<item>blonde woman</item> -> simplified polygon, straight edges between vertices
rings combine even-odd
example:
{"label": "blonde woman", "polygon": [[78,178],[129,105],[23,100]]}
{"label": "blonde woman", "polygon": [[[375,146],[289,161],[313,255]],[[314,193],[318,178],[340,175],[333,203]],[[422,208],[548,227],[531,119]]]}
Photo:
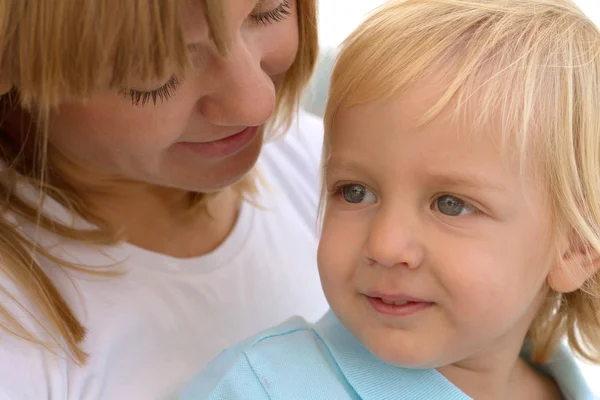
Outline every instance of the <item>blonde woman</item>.
{"label": "blonde woman", "polygon": [[569,0],[408,0],[388,2],[346,40],[333,72],[325,118],[323,228],[318,254],[320,277],[332,312],[314,325],[297,318],[269,330],[222,355],[189,388],[184,399],[302,399],[553,400],[593,400],[594,396],[578,370],[572,355],[560,343],[566,339],[577,356],[600,365],[600,65],[600,30]]}
{"label": "blonde woman", "polygon": [[327,310],[315,265],[316,252],[315,225],[321,122],[296,109],[298,98],[311,73],[317,53],[315,0],[33,0],[0,2],[0,75],[2,94],[0,149],[3,217],[0,221],[0,399],[162,399],[175,397],[183,383],[221,349],[250,334],[296,314],[315,320]]}

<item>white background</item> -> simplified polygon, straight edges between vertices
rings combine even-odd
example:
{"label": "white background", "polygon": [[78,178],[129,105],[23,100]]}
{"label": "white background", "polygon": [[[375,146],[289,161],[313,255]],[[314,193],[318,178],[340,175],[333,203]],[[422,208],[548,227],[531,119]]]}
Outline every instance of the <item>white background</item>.
{"label": "white background", "polygon": [[[362,21],[366,13],[385,2],[384,0],[319,0],[319,24],[321,41],[322,47],[335,47]],[[585,13],[600,26],[600,0],[575,0]],[[600,396],[600,367],[596,366],[590,366],[582,363],[582,370],[588,379],[593,390]]]}

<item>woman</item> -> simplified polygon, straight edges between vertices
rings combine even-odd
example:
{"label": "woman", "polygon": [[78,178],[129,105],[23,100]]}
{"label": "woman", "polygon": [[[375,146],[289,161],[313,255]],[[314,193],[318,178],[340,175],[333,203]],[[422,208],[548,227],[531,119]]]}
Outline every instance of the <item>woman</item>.
{"label": "woman", "polygon": [[297,314],[314,321],[327,310],[314,263],[316,247],[315,224],[321,132],[320,121],[295,111],[300,92],[310,76],[317,53],[315,0],[35,0],[0,4],[0,77],[3,90],[0,145],[3,167],[1,185],[5,210],[0,226],[2,265],[0,375],[0,399],[159,399],[176,397],[182,384],[223,348],[259,330]]}

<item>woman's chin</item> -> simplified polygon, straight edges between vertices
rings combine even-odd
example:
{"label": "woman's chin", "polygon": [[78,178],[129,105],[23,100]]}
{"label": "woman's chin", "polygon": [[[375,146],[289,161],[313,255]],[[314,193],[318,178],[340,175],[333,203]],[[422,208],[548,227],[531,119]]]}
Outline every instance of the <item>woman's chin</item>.
{"label": "woman's chin", "polygon": [[[262,145],[262,138],[256,138],[253,142],[237,153],[219,160],[197,160],[198,165],[194,166],[189,165],[185,166],[179,163],[185,161],[175,159],[174,162],[179,164],[174,170],[171,179],[165,179],[165,182],[172,182],[168,186],[183,190],[194,192],[209,193],[213,193],[241,182],[244,178],[253,179],[252,171],[259,157]],[[191,171],[200,171],[197,173],[191,173]],[[191,163],[195,163],[193,159]]]}

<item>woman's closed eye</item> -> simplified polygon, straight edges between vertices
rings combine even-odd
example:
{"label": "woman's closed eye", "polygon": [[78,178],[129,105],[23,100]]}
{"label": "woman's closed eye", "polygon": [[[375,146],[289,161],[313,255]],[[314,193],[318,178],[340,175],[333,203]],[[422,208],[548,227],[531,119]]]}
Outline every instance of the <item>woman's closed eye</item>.
{"label": "woman's closed eye", "polygon": [[[174,95],[176,90],[179,85],[179,81],[176,76],[172,76],[165,84],[155,89],[147,91],[131,88],[119,90],[119,93],[131,99],[133,105],[138,106],[145,106],[150,103],[153,105],[167,101]],[[278,5],[271,9],[262,11],[262,8],[252,13],[249,18],[251,18],[253,22],[264,25],[273,24],[282,21],[291,15],[292,0],[283,0]]]}
{"label": "woman's closed eye", "polygon": [[138,106],[144,106],[151,102],[154,106],[159,102],[164,102],[171,98],[179,85],[179,81],[176,76],[172,76],[165,84],[154,90],[146,91],[135,89],[124,89],[120,91],[121,94],[131,99],[133,105]]}
{"label": "woman's closed eye", "polygon": [[283,0],[276,7],[269,10],[265,10],[259,9],[249,16],[256,23],[266,25],[276,23],[281,21],[291,15],[291,9],[292,5],[291,0]]}

